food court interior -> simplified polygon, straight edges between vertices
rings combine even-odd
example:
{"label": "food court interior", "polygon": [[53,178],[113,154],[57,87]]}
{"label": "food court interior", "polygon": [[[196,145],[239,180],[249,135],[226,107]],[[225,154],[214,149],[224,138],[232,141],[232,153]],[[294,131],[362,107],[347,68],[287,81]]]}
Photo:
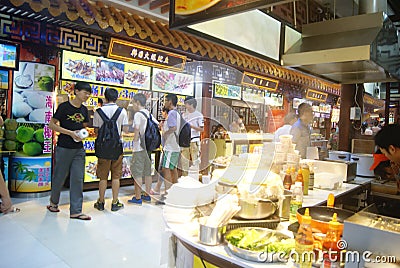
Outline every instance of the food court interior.
{"label": "food court interior", "polygon": [[[0,112],[3,119],[10,119],[0,131],[0,148],[2,156],[2,172],[13,202],[21,211],[0,215],[1,239],[0,267],[82,267],[92,265],[99,267],[264,267],[267,261],[248,248],[244,250],[231,242],[233,231],[242,228],[278,234],[281,243],[294,240],[303,216],[293,209],[294,180],[303,177],[302,207],[310,207],[311,217],[331,217],[324,214],[331,195],[338,213],[350,212],[346,222],[338,216],[342,228],[340,232],[351,250],[366,251],[394,256],[398,261],[381,267],[398,267],[400,234],[400,181],[378,178],[369,168],[374,161],[374,136],[383,125],[399,124],[400,88],[400,4],[397,0],[252,0],[242,1],[118,0],[96,1],[1,0],[0,8]],[[134,114],[132,97],[141,92],[147,97],[146,107],[158,121],[163,122],[162,112],[167,94],[177,94],[177,111],[186,113],[185,98],[192,97],[197,100],[197,110],[204,115],[204,128],[198,144],[201,152],[199,162],[192,161],[188,176],[184,176],[164,194],[151,194],[152,201],[139,206],[130,204],[134,189],[130,166],[134,144],[133,133],[123,135],[123,164],[119,199],[126,207],[116,212],[111,211],[111,181],[106,192],[106,210],[99,211],[93,207],[98,197],[97,158],[94,153],[96,135],[93,126],[93,114],[102,104],[106,87],[116,88],[119,94],[117,105],[127,109],[131,133]],[[59,214],[45,210],[49,200],[57,135],[49,130],[49,121],[60,103],[74,99],[74,85],[80,81],[91,83],[92,94],[84,104],[89,110],[88,137],[82,141],[86,152],[85,163],[83,212],[91,216],[91,221],[70,220],[68,179],[61,194]],[[288,114],[299,115],[299,108],[304,102],[312,108],[307,154],[301,155],[290,135],[274,136],[276,131],[286,125]],[[157,183],[162,149],[150,152],[154,189]],[[292,261],[270,260],[270,267],[290,267]],[[253,203],[268,205],[269,213],[259,215]],[[316,230],[312,239],[324,241],[326,231]],[[387,236],[394,242],[377,249],[375,241],[387,241]],[[365,262],[355,264],[342,261],[344,267],[367,267]],[[285,186],[286,175],[290,177],[293,185]],[[311,175],[314,182],[314,190],[310,185]],[[316,260],[313,265],[323,266]],[[367,231],[371,238],[364,238]]]}

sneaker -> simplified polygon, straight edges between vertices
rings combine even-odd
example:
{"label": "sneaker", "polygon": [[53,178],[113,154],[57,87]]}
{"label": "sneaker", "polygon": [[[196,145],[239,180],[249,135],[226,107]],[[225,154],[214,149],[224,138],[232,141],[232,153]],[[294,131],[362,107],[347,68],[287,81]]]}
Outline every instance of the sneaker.
{"label": "sneaker", "polygon": [[134,204],[138,205],[142,205],[142,199],[136,199],[134,196],[132,199],[128,200],[128,202]]}
{"label": "sneaker", "polygon": [[124,206],[124,205],[117,200],[117,201],[116,203],[112,203],[111,210],[112,211],[117,211],[125,207]]}
{"label": "sneaker", "polygon": [[151,197],[146,195],[141,195],[141,199],[145,202],[150,203],[151,201]]}
{"label": "sneaker", "polygon": [[99,211],[103,211],[104,209],[105,203],[103,202],[98,201],[94,204],[94,208],[98,209]]}

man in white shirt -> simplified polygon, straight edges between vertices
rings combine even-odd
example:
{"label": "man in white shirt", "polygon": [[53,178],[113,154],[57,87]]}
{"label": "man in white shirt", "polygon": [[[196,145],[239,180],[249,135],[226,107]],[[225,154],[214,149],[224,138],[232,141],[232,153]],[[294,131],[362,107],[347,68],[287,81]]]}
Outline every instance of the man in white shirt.
{"label": "man in white shirt", "polygon": [[195,98],[191,96],[187,96],[185,100],[185,107],[187,112],[183,115],[184,119],[188,122],[191,128],[191,140],[190,147],[186,148],[181,148],[181,152],[180,165],[182,171],[182,175],[187,176],[190,164],[190,158],[193,164],[199,164],[200,142],[200,136],[204,129],[204,119],[203,114],[196,110],[197,106],[197,102]]}
{"label": "man in white shirt", "polygon": [[170,188],[172,184],[176,183],[178,179],[178,173],[177,169],[179,160],[179,156],[181,149],[178,143],[178,137],[179,135],[178,130],[180,126],[180,116],[176,110],[177,100],[177,96],[174,94],[169,94],[165,96],[165,102],[164,106],[169,110],[168,114],[168,118],[164,125],[164,131],[162,135],[165,142],[164,145],[164,152],[162,162],[166,190]]}
{"label": "man in white shirt", "polygon": [[[112,196],[113,196],[111,208],[112,211],[116,211],[123,208],[125,206],[117,200],[120,186],[120,180],[122,176],[122,168],[123,154],[121,154],[117,160],[113,160],[98,158],[96,173],[98,179],[100,179],[99,184],[99,197],[97,201],[93,206],[100,211],[104,210],[105,200],[105,192],[107,188],[107,182],[110,170],[111,171],[112,187]],[[115,103],[118,97],[118,91],[113,88],[107,88],[104,94],[105,98],[105,102],[101,108],[100,108],[110,120],[118,108],[117,104]],[[128,129],[128,119],[126,110],[123,108],[116,122],[120,138],[122,130],[127,133]],[[103,125],[103,121],[98,112],[98,110],[94,113],[93,126],[94,126],[96,135],[98,134],[98,129]]]}
{"label": "man in white shirt", "polygon": [[[132,104],[135,112],[133,123],[134,133],[134,141],[132,151],[133,151],[132,158],[131,168],[130,168],[133,179],[134,177],[135,191],[135,196],[127,202],[138,205],[142,205],[142,201],[150,203],[152,198],[148,194],[150,193],[152,180],[151,173],[151,152],[147,151],[144,144],[141,143],[145,141],[144,137],[147,124],[147,120],[150,116],[150,112],[145,109],[146,101],[146,97],[143,93],[139,93],[134,95]],[[141,195],[141,192],[143,181],[142,182],[143,176],[145,179],[145,193]],[[158,122],[152,117],[151,117],[154,122],[158,124]]]}
{"label": "man in white shirt", "polygon": [[295,113],[291,112],[284,117],[284,125],[279,128],[275,131],[274,137],[274,141],[277,142],[279,141],[279,136],[284,135],[289,135],[293,124],[297,121],[297,117]]}

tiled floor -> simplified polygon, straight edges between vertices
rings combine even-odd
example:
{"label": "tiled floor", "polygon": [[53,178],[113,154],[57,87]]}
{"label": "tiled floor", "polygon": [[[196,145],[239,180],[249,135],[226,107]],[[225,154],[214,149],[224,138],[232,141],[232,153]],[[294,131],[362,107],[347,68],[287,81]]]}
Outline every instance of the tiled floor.
{"label": "tiled floor", "polygon": [[111,190],[107,189],[106,210],[101,212],[93,208],[93,203],[97,200],[98,191],[85,192],[83,212],[92,216],[92,221],[69,220],[69,196],[68,191],[62,192],[60,204],[61,213],[49,213],[45,207],[48,203],[49,197],[28,199],[14,198],[13,201],[17,207],[21,209],[19,213],[0,215],[0,267],[27,267],[31,268],[40,267],[109,267],[144,267],[149,268],[166,266],[161,264],[165,258],[166,250],[161,247],[165,227],[162,217],[162,207],[151,204],[143,204],[141,207],[127,203],[133,192],[133,186],[120,188],[120,200],[125,204],[125,208],[117,212],[111,212]]}

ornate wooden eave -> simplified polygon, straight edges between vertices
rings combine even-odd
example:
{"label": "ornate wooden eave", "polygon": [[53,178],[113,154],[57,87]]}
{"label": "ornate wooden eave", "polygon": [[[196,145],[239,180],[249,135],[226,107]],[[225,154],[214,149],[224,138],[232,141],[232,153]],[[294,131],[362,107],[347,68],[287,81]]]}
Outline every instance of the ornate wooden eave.
{"label": "ornate wooden eave", "polygon": [[101,1],[73,0],[9,0],[14,7],[28,7],[33,11],[37,13],[47,12],[52,16],[56,18],[64,15],[69,21],[79,23],[82,21],[88,26],[93,26],[96,22],[100,30],[107,30],[112,29],[115,33],[124,35],[133,38],[183,51],[216,61],[222,62],[247,71],[269,76],[299,84],[336,95],[340,95],[341,86],[300,72],[295,70],[285,68],[267,61],[239,51],[219,45],[193,35],[168,29],[168,25],[132,14],[125,10],[120,10],[112,6],[107,6]]}

